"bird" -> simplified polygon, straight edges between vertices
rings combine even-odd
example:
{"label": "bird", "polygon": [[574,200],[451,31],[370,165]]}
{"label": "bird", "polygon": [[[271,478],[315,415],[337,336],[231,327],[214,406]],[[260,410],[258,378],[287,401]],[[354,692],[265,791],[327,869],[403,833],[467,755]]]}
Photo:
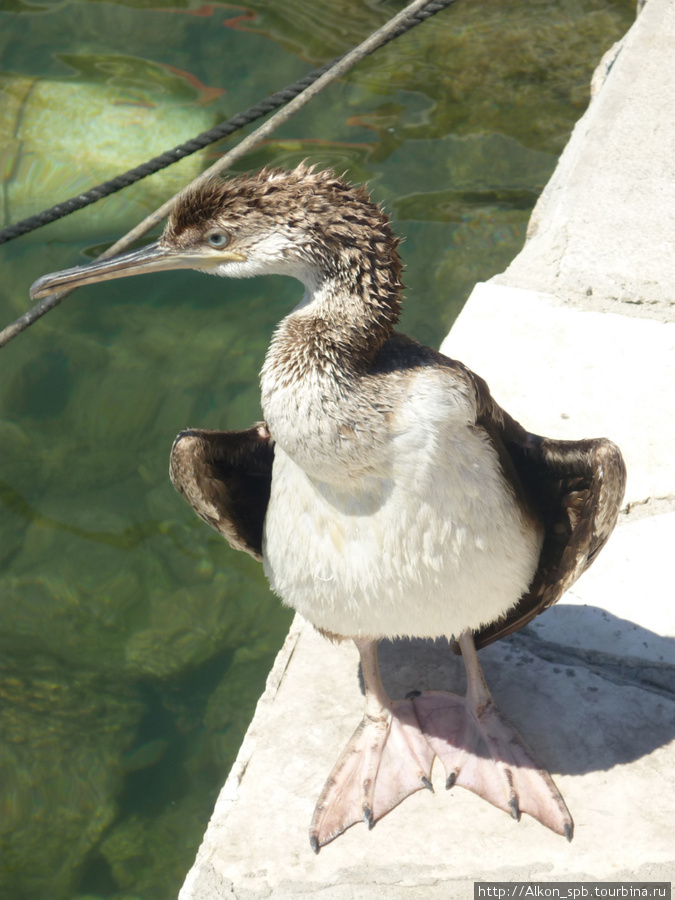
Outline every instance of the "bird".
{"label": "bird", "polygon": [[[402,264],[389,218],[366,190],[331,172],[302,163],[293,169],[272,168],[227,179],[212,178],[183,190],[158,241],[134,253],[44,276],[31,287],[34,299],[64,288],[144,273],[185,268],[236,279],[272,273],[292,276],[305,287],[301,299],[276,327],[260,374],[262,421],[240,432],[187,428],[176,437],[170,455],[170,480],[195,511],[233,547],[260,560],[273,591],[323,635],[333,641],[353,640],[359,652],[365,697],[364,715],[323,787],[310,824],[310,846],[316,852],[358,821],[371,827],[409,795],[432,786],[431,769],[437,756],[445,768],[446,787],[462,786],[519,820],[523,812],[571,841],[574,821],[554,781],[491,697],[476,650],[515,632],[556,602],[594,560],[616,525],[627,475],[620,450],[607,438],[562,441],[530,433],[495,402],[485,381],[463,364],[396,331],[403,297]],[[467,677],[466,696],[440,691],[412,692],[402,700],[389,698],[378,669],[378,642],[399,637],[450,638],[463,659]]]}

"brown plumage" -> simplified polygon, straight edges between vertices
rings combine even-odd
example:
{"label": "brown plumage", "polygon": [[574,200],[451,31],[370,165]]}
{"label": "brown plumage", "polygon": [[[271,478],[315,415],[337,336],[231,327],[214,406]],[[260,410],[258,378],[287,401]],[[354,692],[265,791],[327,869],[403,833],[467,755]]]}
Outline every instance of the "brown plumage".
{"label": "brown plumage", "polygon": [[241,432],[222,432],[206,430],[189,430],[181,433],[175,440],[170,457],[170,477],[175,487],[205,522],[223,535],[233,549],[247,552],[257,559],[262,561],[262,540],[264,520],[270,494],[273,457],[273,443],[263,423]]}

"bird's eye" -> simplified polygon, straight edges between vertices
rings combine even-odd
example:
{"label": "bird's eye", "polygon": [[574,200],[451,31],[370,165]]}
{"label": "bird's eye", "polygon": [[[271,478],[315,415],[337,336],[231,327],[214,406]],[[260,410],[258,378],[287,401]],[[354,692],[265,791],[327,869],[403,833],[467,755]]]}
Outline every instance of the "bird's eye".
{"label": "bird's eye", "polygon": [[229,242],[229,236],[225,233],[221,231],[212,231],[205,235],[207,241],[212,248],[220,249],[224,248]]}

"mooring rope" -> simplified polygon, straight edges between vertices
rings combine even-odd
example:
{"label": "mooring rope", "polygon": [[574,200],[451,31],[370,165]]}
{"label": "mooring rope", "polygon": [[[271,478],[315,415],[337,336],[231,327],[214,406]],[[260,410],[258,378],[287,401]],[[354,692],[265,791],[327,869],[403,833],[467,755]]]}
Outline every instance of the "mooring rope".
{"label": "mooring rope", "polygon": [[[368,55],[450,5],[457,0],[416,0],[373,33],[357,47],[223,123],[125,173],[90,190],[29,218],[0,230],[0,243],[6,242],[59,219],[114,193],[231,134],[275,109],[277,113],[192,182],[197,183],[225,170],[325,88]],[[46,297],[0,333],[0,348],[61,302],[74,289],[69,289]],[[99,256],[101,260],[111,258],[126,249],[167,215],[177,199],[178,193]]]}

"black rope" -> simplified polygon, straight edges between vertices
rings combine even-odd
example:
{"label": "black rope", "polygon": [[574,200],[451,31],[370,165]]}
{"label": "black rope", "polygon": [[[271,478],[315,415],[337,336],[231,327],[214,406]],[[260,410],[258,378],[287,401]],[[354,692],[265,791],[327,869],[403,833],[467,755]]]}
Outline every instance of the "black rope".
{"label": "black rope", "polygon": [[[46,210],[0,230],[0,244],[4,243],[51,223],[91,204],[157,172],[211,144],[219,141],[272,111],[283,106],[312,84],[341,59],[342,55],[237,115],[190,140],[136,167],[77,196],[64,201]],[[391,35],[380,46],[396,38],[451,4],[456,0],[431,0],[426,6],[405,22]]]}

